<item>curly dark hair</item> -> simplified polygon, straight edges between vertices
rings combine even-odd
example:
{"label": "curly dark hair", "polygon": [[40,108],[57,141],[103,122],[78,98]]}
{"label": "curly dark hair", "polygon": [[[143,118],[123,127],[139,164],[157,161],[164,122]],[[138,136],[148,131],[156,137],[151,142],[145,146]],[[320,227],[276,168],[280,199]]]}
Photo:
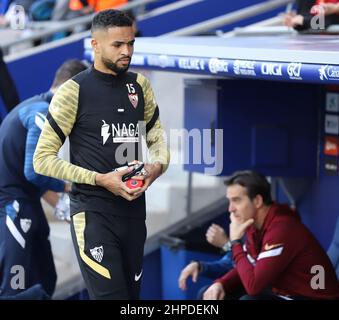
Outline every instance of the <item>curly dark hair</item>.
{"label": "curly dark hair", "polygon": [[103,29],[107,29],[111,27],[128,27],[132,26],[133,22],[129,16],[123,12],[118,10],[110,9],[106,10],[104,10],[97,13],[94,17],[92,21],[91,31],[92,33],[98,30]]}

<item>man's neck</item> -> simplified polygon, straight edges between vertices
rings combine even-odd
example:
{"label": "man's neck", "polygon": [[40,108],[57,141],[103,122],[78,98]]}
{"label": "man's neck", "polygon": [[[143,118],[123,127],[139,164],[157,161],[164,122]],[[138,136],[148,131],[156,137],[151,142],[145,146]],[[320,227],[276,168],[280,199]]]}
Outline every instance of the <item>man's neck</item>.
{"label": "man's neck", "polygon": [[270,207],[265,205],[263,207],[258,210],[257,216],[254,223],[256,229],[259,230],[261,229],[264,223],[266,217],[269,211]]}
{"label": "man's neck", "polygon": [[118,75],[115,72],[108,68],[103,64],[98,61],[95,61],[94,64],[94,68],[99,71],[103,73],[111,74],[115,76]]}

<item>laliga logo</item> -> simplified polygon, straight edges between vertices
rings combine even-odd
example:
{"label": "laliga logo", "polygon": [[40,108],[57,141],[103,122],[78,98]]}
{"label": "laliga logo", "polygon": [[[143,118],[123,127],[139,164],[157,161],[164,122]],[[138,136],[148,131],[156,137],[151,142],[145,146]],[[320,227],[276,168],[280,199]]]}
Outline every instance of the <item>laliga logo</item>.
{"label": "laliga logo", "polygon": [[175,67],[175,61],[174,59],[169,57],[166,55],[162,55],[158,56],[154,55],[150,55],[146,57],[147,63],[150,66],[154,66],[164,68],[171,67]]}
{"label": "laliga logo", "polygon": [[227,61],[216,58],[211,58],[209,61],[209,69],[211,73],[216,74],[219,72],[228,72],[228,63]]}

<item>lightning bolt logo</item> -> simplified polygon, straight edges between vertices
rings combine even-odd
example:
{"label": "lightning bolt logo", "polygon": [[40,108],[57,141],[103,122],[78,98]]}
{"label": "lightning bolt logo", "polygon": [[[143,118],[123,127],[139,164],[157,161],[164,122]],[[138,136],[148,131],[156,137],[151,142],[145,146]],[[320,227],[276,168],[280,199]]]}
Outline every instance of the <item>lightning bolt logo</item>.
{"label": "lightning bolt logo", "polygon": [[103,123],[103,124],[101,128],[101,135],[103,139],[103,144],[104,146],[106,142],[110,135],[109,130],[109,124],[108,124],[103,120],[102,119]]}

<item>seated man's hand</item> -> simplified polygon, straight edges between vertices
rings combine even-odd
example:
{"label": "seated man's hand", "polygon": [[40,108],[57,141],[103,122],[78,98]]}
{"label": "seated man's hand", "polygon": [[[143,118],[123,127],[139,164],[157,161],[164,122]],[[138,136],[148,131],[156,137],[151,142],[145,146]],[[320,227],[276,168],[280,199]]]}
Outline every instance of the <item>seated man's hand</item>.
{"label": "seated man's hand", "polygon": [[115,195],[120,196],[130,201],[134,200],[140,196],[141,188],[130,189],[126,185],[122,180],[122,176],[132,171],[133,170],[132,166],[124,170],[111,172],[104,174],[96,174],[96,185],[103,187]]}
{"label": "seated man's hand", "polygon": [[203,300],[223,300],[225,296],[225,292],[221,283],[220,283],[217,282],[213,284],[204,292],[203,296]]}
{"label": "seated man's hand", "polygon": [[233,212],[230,215],[231,222],[230,225],[230,239],[231,241],[239,239],[241,239],[244,235],[246,231],[246,229],[254,223],[254,219],[252,218],[247,220],[243,222],[238,220],[235,216]]}
{"label": "seated man's hand", "polygon": [[296,14],[289,13],[287,15],[286,13],[283,17],[283,23],[285,26],[292,27],[292,20],[295,15]]}
{"label": "seated man's hand", "polygon": [[197,281],[199,272],[199,266],[198,262],[192,262],[189,264],[182,270],[178,280],[178,284],[180,289],[183,290],[187,290],[186,281],[189,276],[192,276],[192,281],[195,282]]}
{"label": "seated man's hand", "polygon": [[294,27],[303,25],[304,21],[304,17],[302,15],[298,15],[286,14],[284,17],[284,25],[290,27]]}
{"label": "seated man's hand", "polygon": [[211,244],[217,247],[222,248],[229,240],[229,239],[225,232],[223,228],[216,224],[212,224],[208,229],[206,233],[206,240]]}

